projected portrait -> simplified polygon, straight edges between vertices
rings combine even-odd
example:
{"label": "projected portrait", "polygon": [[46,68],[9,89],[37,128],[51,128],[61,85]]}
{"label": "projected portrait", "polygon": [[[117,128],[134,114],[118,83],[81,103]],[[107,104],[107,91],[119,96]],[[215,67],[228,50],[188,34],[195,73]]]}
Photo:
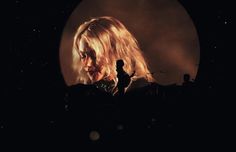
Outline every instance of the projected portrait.
{"label": "projected portrait", "polygon": [[119,20],[113,17],[103,16],[104,17],[93,18],[85,22],[79,26],[74,38],[72,52],[73,50],[73,68],[77,73],[76,82],[84,84],[93,84],[98,82],[102,82],[107,87],[106,90],[110,92],[117,92],[114,90],[117,85],[118,79],[118,72],[116,67],[116,63],[119,59],[123,61],[123,70],[131,77],[129,82],[127,84],[123,84],[126,90],[131,84],[139,79],[143,79],[149,82],[154,82],[154,78],[152,76],[150,72],[144,56],[142,52],[136,39]]}

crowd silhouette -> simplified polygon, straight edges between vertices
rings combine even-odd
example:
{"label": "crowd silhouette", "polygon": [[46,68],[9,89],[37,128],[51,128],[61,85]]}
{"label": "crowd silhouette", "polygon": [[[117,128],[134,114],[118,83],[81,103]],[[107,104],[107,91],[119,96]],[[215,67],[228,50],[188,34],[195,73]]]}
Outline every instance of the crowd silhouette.
{"label": "crowd silhouette", "polygon": [[[196,95],[198,91],[196,86],[193,80],[190,80],[190,75],[186,73],[186,74],[183,75],[183,83],[180,85],[175,84],[165,85],[161,85],[157,83],[151,82],[146,85],[142,87],[136,88],[132,90],[127,92],[125,91],[127,87],[131,82],[131,78],[135,75],[135,71],[130,75],[129,75],[125,72],[123,68],[124,64],[122,60],[118,60],[117,63],[117,74],[118,82],[115,88],[114,89],[114,94],[112,94],[107,91],[106,91],[99,89],[98,84],[94,84],[88,85],[79,84],[72,86],[68,88],[68,92],[71,96],[71,97],[75,99],[80,97],[84,97],[84,96],[89,98],[98,97],[102,97],[102,99],[106,100],[106,97],[111,98],[121,97],[128,98],[133,98],[142,96],[149,97],[157,97],[158,101],[171,100],[186,100],[190,98],[192,98]],[[102,86],[107,84],[101,84]],[[100,82],[98,83],[102,83],[104,82]]]}

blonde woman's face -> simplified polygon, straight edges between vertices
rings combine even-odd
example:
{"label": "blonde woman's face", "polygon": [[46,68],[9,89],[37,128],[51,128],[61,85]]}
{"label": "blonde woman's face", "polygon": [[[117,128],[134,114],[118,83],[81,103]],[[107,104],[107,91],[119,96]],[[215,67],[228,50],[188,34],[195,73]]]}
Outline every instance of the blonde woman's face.
{"label": "blonde woman's face", "polygon": [[82,39],[81,39],[79,43],[79,52],[78,52],[80,56],[83,67],[92,83],[100,80],[104,78],[105,74],[105,69],[103,65],[98,65],[96,62],[96,54],[95,50],[90,47],[89,46],[87,42]]}

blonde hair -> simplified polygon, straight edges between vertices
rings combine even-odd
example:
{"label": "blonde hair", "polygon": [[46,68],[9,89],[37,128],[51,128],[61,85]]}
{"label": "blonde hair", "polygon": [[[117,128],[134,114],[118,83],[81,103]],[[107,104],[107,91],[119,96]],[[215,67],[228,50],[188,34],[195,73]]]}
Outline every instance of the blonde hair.
{"label": "blonde hair", "polygon": [[101,65],[105,67],[106,71],[106,76],[111,77],[114,81],[116,85],[117,83],[116,61],[120,59],[124,60],[124,69],[130,76],[135,70],[135,74],[131,81],[134,81],[139,78],[143,78],[150,82],[155,81],[150,72],[141,50],[138,45],[137,41],[134,37],[126,28],[122,23],[113,17],[104,16],[102,17],[94,18],[80,25],[74,37],[72,53],[73,55],[73,67],[77,73],[77,77],[76,82],[86,84],[91,83],[86,73],[83,69],[83,65],[81,63],[80,55],[78,54],[79,48],[79,43],[82,38],[88,43],[91,48],[93,48],[96,54],[96,63]]}

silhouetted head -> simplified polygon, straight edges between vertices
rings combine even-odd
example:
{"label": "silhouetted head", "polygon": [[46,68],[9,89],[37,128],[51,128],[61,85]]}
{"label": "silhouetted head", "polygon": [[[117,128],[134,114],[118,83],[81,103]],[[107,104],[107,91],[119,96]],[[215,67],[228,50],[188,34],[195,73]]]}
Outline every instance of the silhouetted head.
{"label": "silhouetted head", "polygon": [[149,81],[154,81],[153,76],[147,73],[150,73],[147,64],[135,38],[126,28],[120,21],[112,17],[105,16],[103,17],[94,18],[80,25],[74,37],[73,47],[72,52],[73,50],[73,69],[77,72],[77,76],[76,83],[90,84],[102,80],[112,80],[117,83],[116,61],[122,58],[124,65],[124,69],[129,75],[134,71],[136,71],[135,75],[132,79],[143,78]]}
{"label": "silhouetted head", "polygon": [[123,68],[124,64],[124,61],[122,60],[117,60],[116,64],[117,68]]}
{"label": "silhouetted head", "polygon": [[190,75],[188,74],[184,74],[184,80],[185,82],[189,82],[190,80]]}

